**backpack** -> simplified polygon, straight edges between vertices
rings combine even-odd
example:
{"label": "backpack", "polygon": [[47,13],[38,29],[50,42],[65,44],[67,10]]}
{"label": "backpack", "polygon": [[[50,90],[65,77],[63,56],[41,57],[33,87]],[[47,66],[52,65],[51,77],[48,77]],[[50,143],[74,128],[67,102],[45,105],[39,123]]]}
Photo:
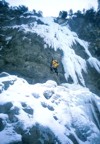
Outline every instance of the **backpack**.
{"label": "backpack", "polygon": [[53,68],[57,68],[59,65],[58,61],[56,60],[52,60],[52,66]]}

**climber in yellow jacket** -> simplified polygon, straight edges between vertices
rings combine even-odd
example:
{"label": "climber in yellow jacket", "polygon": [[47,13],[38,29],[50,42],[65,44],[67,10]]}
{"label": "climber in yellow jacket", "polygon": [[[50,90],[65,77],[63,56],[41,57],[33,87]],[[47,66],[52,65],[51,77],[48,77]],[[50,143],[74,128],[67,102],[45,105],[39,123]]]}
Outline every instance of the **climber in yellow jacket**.
{"label": "climber in yellow jacket", "polygon": [[55,71],[55,72],[58,76],[58,69],[57,69],[59,65],[58,61],[53,59],[52,58],[50,69],[51,71]]}

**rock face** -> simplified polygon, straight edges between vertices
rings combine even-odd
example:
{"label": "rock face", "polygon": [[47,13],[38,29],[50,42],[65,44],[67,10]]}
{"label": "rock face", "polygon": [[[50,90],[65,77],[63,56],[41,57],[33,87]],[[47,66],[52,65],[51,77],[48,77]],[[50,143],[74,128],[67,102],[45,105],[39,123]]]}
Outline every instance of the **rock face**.
{"label": "rock face", "polygon": [[[62,57],[62,53],[60,50],[54,51],[53,49],[46,45],[46,49],[44,45],[45,44],[43,40],[39,35],[31,33],[31,31],[26,33],[23,29],[24,28],[20,29],[22,24],[23,25],[25,24],[30,25],[32,22],[43,25],[43,23],[40,19],[36,18],[41,16],[41,14],[40,13],[36,13],[35,11],[30,13],[26,12],[26,8],[24,7],[23,6],[17,9],[9,8],[7,3],[2,1],[0,3],[1,10],[0,21],[0,28],[1,26],[0,33],[0,72],[4,71],[8,72],[12,74],[16,74],[27,79],[30,83],[43,82],[44,82],[49,79],[55,80],[59,83],[65,82],[64,72],[63,67],[61,61]],[[50,63],[52,59],[52,58],[56,58],[59,62],[60,63],[59,70],[59,77],[57,77],[55,73],[51,73],[50,68]],[[17,27],[20,26],[20,28]]]}
{"label": "rock face", "polygon": [[[63,67],[62,61],[64,53],[61,49],[62,45],[63,44],[59,44],[57,50],[54,50],[54,45],[56,45],[57,44],[51,45],[47,44],[43,38],[39,34],[35,32],[33,33],[34,29],[33,29],[36,25],[40,25],[40,26],[44,25],[45,27],[49,24],[43,22],[40,17],[41,16],[40,14],[25,12],[21,13],[18,9],[16,16],[12,12],[11,14],[12,9],[9,9],[7,5],[5,3],[5,7],[1,5],[2,6],[0,18],[1,19],[0,24],[1,29],[0,30],[0,72],[1,72],[5,71],[10,73],[11,74],[16,74],[21,77],[25,78],[29,83],[33,83],[44,82],[50,79],[55,81],[59,84],[66,82],[73,83],[71,76],[70,75],[66,81],[65,76],[65,70]],[[59,19],[58,23],[65,27],[67,23],[68,23],[72,31],[75,31],[81,39],[88,41],[90,45],[89,44],[89,49],[91,52],[92,56],[96,57],[99,61],[100,59],[100,52],[99,48],[100,44],[100,40],[98,38],[100,35],[99,30],[99,26],[95,26],[91,22],[85,21],[84,17],[73,17],[72,19],[66,20]],[[80,44],[76,42],[72,45],[71,49],[73,49],[76,54],[85,60],[88,67],[87,68],[87,74],[83,72],[84,79],[86,86],[90,89],[95,93],[100,94],[100,73],[93,69],[95,68],[90,67],[88,60],[89,57]],[[58,71],[59,75],[57,77],[56,73],[50,71],[50,63],[52,58],[58,59],[59,65]],[[54,37],[58,39],[60,34],[56,33]],[[44,33],[48,34],[48,29],[45,29]],[[27,31],[27,27],[24,26],[27,25],[30,29],[30,31]],[[78,83],[82,84],[79,79],[81,78],[78,78]],[[57,22],[56,17],[53,21]],[[8,83],[6,88],[9,87]],[[62,43],[63,41],[63,36],[62,38]],[[5,20],[4,18],[5,15]]]}
{"label": "rock face", "polygon": [[[26,33],[25,34],[23,30],[21,31],[17,31],[20,29],[12,29],[8,28],[6,31],[2,30],[2,34],[7,36],[9,38],[9,42],[7,44],[5,40],[6,38],[5,36],[4,39],[4,45],[2,41],[3,48],[4,47],[1,51],[0,63],[1,71],[6,71],[10,73],[14,73],[24,77],[25,78],[30,82],[33,83],[40,82],[44,82],[49,79],[53,79],[57,81],[58,83],[65,82],[64,73],[63,67],[61,63],[62,56],[62,52],[60,50],[54,51],[53,49],[49,48],[44,48],[44,43],[42,38],[41,38],[37,35],[30,32]],[[52,57],[56,58],[59,62],[60,63],[59,72],[59,77],[57,77],[55,73],[51,73],[50,68],[50,63],[52,59]]]}
{"label": "rock face", "polygon": [[[91,8],[86,14],[80,16],[76,15],[78,16],[72,16],[74,17],[68,20],[69,27],[70,25],[71,30],[76,32],[80,38],[89,42],[89,48],[88,46],[90,53],[94,56],[92,57],[96,57],[100,62],[100,38],[99,40],[100,34],[100,29],[99,31],[100,27],[98,19],[99,20],[100,18],[100,14],[99,10],[96,14]],[[88,62],[87,61],[88,68],[87,66],[88,70],[88,75],[84,74],[84,77],[86,82],[86,86],[90,88],[89,89],[95,93],[98,93],[100,96],[100,74],[91,67],[90,67]],[[88,54],[87,56],[85,52],[84,54],[84,49],[82,52],[82,49],[78,43],[76,46],[74,44],[73,48],[77,54],[86,59],[88,59]],[[92,13],[91,14],[91,15],[88,15],[88,12]],[[92,19],[90,16],[92,15]]]}

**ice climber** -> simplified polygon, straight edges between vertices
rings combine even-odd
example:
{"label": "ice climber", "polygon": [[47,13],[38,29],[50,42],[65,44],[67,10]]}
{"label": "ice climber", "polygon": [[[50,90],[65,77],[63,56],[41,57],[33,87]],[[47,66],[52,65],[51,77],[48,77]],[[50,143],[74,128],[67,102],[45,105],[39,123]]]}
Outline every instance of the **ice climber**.
{"label": "ice climber", "polygon": [[57,60],[53,59],[52,59],[50,67],[50,70],[53,71],[58,75],[58,68],[59,64]]}

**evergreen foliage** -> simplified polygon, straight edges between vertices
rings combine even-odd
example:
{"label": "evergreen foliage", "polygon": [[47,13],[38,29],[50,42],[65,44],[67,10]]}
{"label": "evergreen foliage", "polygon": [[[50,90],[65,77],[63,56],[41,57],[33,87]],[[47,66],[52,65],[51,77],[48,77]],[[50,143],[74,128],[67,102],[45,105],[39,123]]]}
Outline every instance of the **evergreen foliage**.
{"label": "evergreen foliage", "polygon": [[71,20],[69,16],[69,20],[68,20],[71,25],[71,27],[74,27],[71,29],[78,33],[81,38],[85,40],[89,40],[87,41],[91,42],[91,46],[90,47],[93,54],[98,57],[99,60],[100,58],[100,38],[99,40],[100,34],[100,10],[96,11],[92,8],[88,10],[86,10],[84,9],[83,13],[80,11],[75,12],[77,13],[73,13],[73,17],[72,15]]}
{"label": "evergreen foliage", "polygon": [[60,11],[59,13],[59,17],[63,19],[65,19],[67,16],[67,11]]}
{"label": "evergreen foliage", "polygon": [[6,15],[8,13],[9,9],[9,4],[8,3],[4,1],[0,1],[0,16],[2,14]]}
{"label": "evergreen foliage", "polygon": [[69,11],[69,16],[72,17],[73,15],[73,10],[71,8]]}
{"label": "evergreen foliage", "polygon": [[[29,13],[27,14],[31,13],[28,11],[28,7],[27,7],[23,5],[21,5],[17,7],[18,6],[13,7],[9,7],[9,3],[5,2],[7,1],[1,0],[0,3],[0,21],[4,22],[2,21],[9,17],[9,18],[12,17],[10,18],[14,17],[17,18],[15,17],[20,17],[22,15],[26,14],[26,16],[28,15],[25,13]],[[42,11],[35,12],[37,11],[35,10],[34,9],[32,15],[35,15],[41,17],[43,15]]]}
{"label": "evergreen foliage", "polygon": [[15,7],[11,7],[10,10],[10,16],[12,17],[16,17],[21,15],[28,11],[28,8],[22,5],[23,6]]}
{"label": "evergreen foliage", "polygon": [[100,10],[96,11],[92,8],[88,10],[83,9],[83,14],[82,12],[78,10],[76,13],[72,13],[72,10],[69,11],[69,16],[72,16],[73,14],[74,20],[76,16],[76,20],[78,18],[82,18],[86,21],[96,26],[100,27]]}
{"label": "evergreen foliage", "polygon": [[73,14],[76,15],[78,17],[83,17],[83,15],[81,11],[79,10],[75,13]]}

